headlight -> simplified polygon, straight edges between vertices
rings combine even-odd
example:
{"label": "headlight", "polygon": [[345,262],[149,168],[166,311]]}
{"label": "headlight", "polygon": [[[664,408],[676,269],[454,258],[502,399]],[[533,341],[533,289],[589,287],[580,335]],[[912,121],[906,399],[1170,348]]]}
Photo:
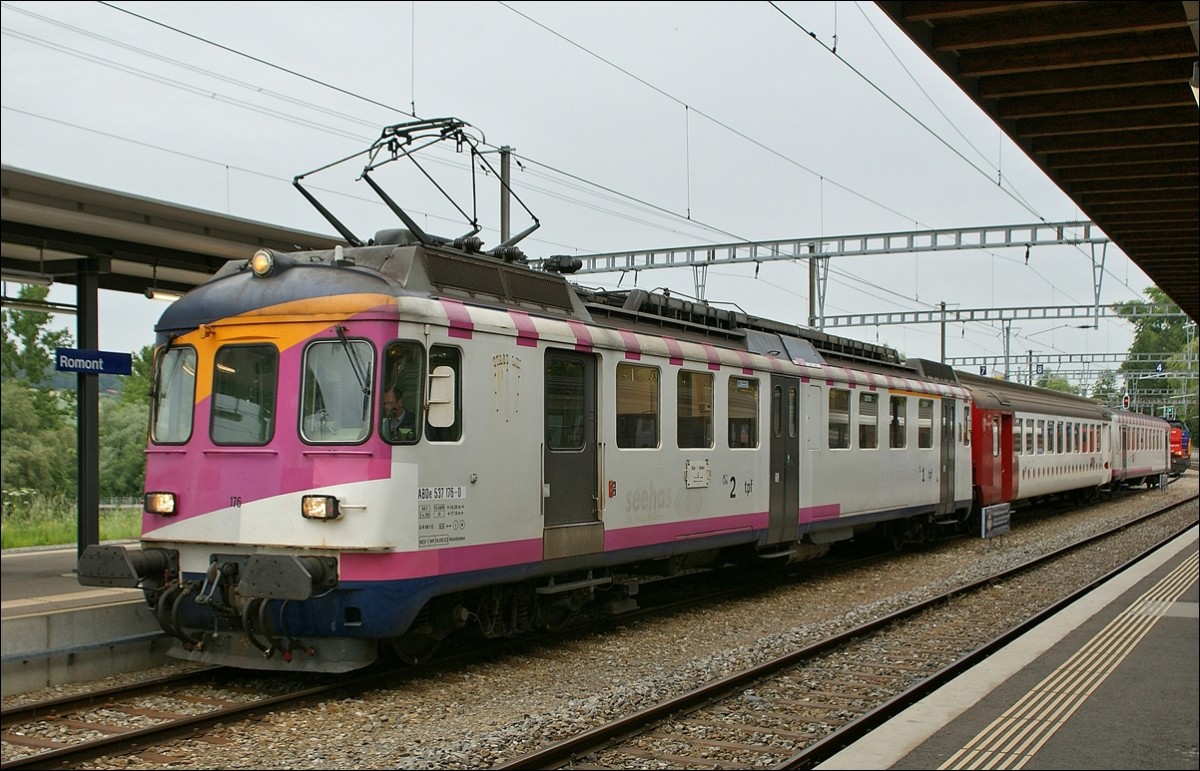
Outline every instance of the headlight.
{"label": "headlight", "polygon": [[339,502],[336,497],[324,495],[305,495],[302,499],[302,515],[307,519],[330,520],[338,519],[340,515]]}
{"label": "headlight", "polygon": [[270,275],[274,269],[275,263],[274,255],[269,250],[258,250],[252,257],[250,261],[250,265],[253,272],[257,277],[266,277]]}
{"label": "headlight", "polygon": [[177,512],[177,506],[176,495],[171,492],[147,492],[144,496],[144,510],[149,513],[157,514],[163,516],[174,516]]}

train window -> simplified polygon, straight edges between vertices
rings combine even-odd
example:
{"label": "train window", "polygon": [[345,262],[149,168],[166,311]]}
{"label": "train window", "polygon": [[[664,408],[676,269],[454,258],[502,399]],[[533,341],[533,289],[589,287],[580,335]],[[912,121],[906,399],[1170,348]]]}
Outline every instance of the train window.
{"label": "train window", "polygon": [[844,449],[850,447],[850,390],[830,387],[828,394],[828,446],[832,449]]}
{"label": "train window", "polygon": [[971,442],[971,408],[968,406],[964,406],[962,426],[963,442],[964,446],[970,446]]}
{"label": "train window", "polygon": [[933,443],[934,430],[933,421],[934,417],[933,400],[925,398],[918,399],[918,448],[933,448]]}
{"label": "train window", "polygon": [[587,411],[588,389],[588,369],[584,362],[553,355],[553,350],[547,354],[545,392],[545,423],[546,445],[549,450],[580,450],[584,448],[586,433],[584,423]]}
{"label": "train window", "polygon": [[658,368],[621,362],[616,365],[616,436],[617,446],[623,448],[659,448],[660,402],[660,372]]}
{"label": "train window", "polygon": [[782,388],[779,386],[774,386],[772,393],[772,407],[771,411],[773,418],[773,435],[776,439],[782,436],[783,407],[782,400]]}
{"label": "train window", "polygon": [[677,386],[677,445],[682,448],[711,448],[713,444],[713,378],[711,374],[682,370],[678,373]]}
{"label": "train window", "polygon": [[889,400],[889,447],[901,449],[906,447],[907,443],[906,415],[908,398],[904,396],[891,396]]}
{"label": "train window", "polygon": [[1024,439],[1025,443],[1025,453],[1031,455],[1035,453],[1034,444],[1034,423],[1033,419],[1027,419],[1025,427],[1025,435]]}
{"label": "train window", "polygon": [[1024,431],[1023,428],[1023,418],[1015,418],[1013,427],[1014,441],[1014,450],[1017,455],[1022,455],[1023,453],[1022,440]]}
{"label": "train window", "polygon": [[311,443],[357,443],[365,440],[370,430],[370,413],[369,373],[374,372],[374,349],[368,341],[329,340],[312,343],[304,352],[304,374],[301,386],[300,429],[302,440]]}
{"label": "train window", "polygon": [[1000,447],[1001,443],[1000,438],[1000,423],[999,416],[993,416],[991,422],[992,452],[992,457],[999,457],[1000,453]]}
{"label": "train window", "polygon": [[1060,454],[1064,452],[1064,425],[1063,421],[1057,421],[1056,426],[1056,452]]}
{"label": "train window", "polygon": [[385,347],[380,384],[380,432],[385,441],[393,443],[415,443],[420,437],[419,428],[423,423],[424,397],[424,349],[419,343],[411,341],[393,341]]}
{"label": "train window", "polygon": [[876,449],[878,445],[878,393],[860,392],[859,397],[858,429],[859,447],[863,449]]}
{"label": "train window", "polygon": [[1045,422],[1042,418],[1037,421],[1036,437],[1037,441],[1037,454],[1044,454],[1046,451],[1045,440],[1046,436],[1045,429]]}
{"label": "train window", "polygon": [[230,345],[218,349],[214,361],[214,378],[212,390],[210,432],[214,445],[264,445],[273,438],[279,351],[272,345]]}
{"label": "train window", "polygon": [[795,387],[789,387],[788,392],[788,434],[789,438],[795,438],[798,434],[799,419],[798,392]]}
{"label": "train window", "polygon": [[[426,438],[432,441],[458,441],[462,435],[462,354],[458,348],[446,346],[435,345],[430,347],[429,358],[430,378],[429,395],[429,412],[425,429]],[[441,393],[442,389],[438,384],[445,384],[448,377],[452,382],[452,386],[445,387],[446,393]],[[441,410],[447,410],[448,414],[444,416],[437,414]]]}
{"label": "train window", "polygon": [[741,376],[733,376],[729,378],[728,409],[728,429],[729,447],[734,448],[750,448],[758,446],[759,381]]}
{"label": "train window", "polygon": [[154,375],[154,386],[152,394],[151,440],[158,444],[175,444],[187,442],[192,432],[196,373],[196,351],[190,347],[169,348],[159,355]]}

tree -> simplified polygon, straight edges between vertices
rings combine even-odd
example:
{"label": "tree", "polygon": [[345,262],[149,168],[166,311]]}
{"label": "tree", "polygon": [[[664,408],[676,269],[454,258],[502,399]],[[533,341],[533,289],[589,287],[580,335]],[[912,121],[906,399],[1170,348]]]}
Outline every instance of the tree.
{"label": "tree", "polygon": [[152,345],[148,345],[132,356],[132,374],[123,378],[123,386],[121,392],[121,402],[129,404],[149,405],[152,385],[154,349]]}
{"label": "tree", "polygon": [[[1159,288],[1152,286],[1144,291],[1150,301],[1130,301],[1116,304],[1112,307],[1118,314],[1129,321],[1135,327],[1135,338],[1129,350],[1130,353],[1154,353],[1182,351],[1187,341],[1186,330],[1187,318],[1173,301]],[[1139,313],[1141,309],[1152,305],[1168,307],[1180,315],[1174,316],[1155,316]],[[1137,369],[1136,365],[1122,365],[1122,370]]]}
{"label": "tree", "polygon": [[107,497],[137,496],[142,492],[145,478],[145,454],[147,439],[149,406],[148,399],[141,402],[112,398],[102,398],[100,405],[100,459],[99,463],[100,479],[100,495]]}
{"label": "tree", "polygon": [[[6,309],[0,316],[0,371],[5,379],[18,378],[33,386],[43,385],[49,374],[55,348],[72,347],[73,339],[68,330],[47,330],[50,320],[50,313],[38,311]],[[18,294],[18,300],[36,303],[44,302],[49,293],[49,287],[24,284]]]}
{"label": "tree", "polygon": [[[1194,364],[1197,347],[1194,324],[1184,315],[1155,317],[1136,313],[1140,308],[1149,305],[1162,305],[1179,312],[1178,306],[1158,287],[1149,287],[1144,291],[1150,302],[1131,301],[1114,305],[1114,310],[1129,320],[1136,330],[1129,353],[1166,354],[1165,360],[1160,362],[1136,363],[1125,362],[1120,369],[1128,382],[1153,382],[1155,389],[1183,395],[1180,399],[1169,400],[1176,409],[1176,415],[1195,432],[1197,421],[1197,400]],[[1179,377],[1170,377],[1173,372],[1181,373]]]}
{"label": "tree", "polygon": [[18,380],[7,380],[0,384],[0,434],[4,452],[0,456],[0,483],[4,490],[31,489],[47,495],[74,494],[76,483],[76,440],[74,427],[62,421],[56,426],[44,426],[36,404],[39,391]]}
{"label": "tree", "polygon": [[1092,387],[1091,398],[1108,405],[1115,405],[1119,403],[1121,393],[1118,389],[1116,382],[1116,375],[1114,371],[1110,370],[1105,370],[1098,377]]}
{"label": "tree", "polygon": [[1043,388],[1067,393],[1078,394],[1078,388],[1070,383],[1065,377],[1053,375],[1052,372],[1047,371],[1043,376],[1038,379],[1037,386]]}

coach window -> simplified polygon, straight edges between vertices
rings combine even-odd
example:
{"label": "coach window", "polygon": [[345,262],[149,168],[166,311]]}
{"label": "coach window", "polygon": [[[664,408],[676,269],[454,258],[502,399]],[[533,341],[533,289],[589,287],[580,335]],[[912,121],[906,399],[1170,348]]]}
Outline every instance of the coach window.
{"label": "coach window", "polygon": [[1042,419],[1038,419],[1036,426],[1037,454],[1045,454],[1045,421]]}
{"label": "coach window", "polygon": [[1000,422],[998,416],[993,416],[991,422],[992,448],[992,457],[999,457],[1001,444],[1000,437]]}
{"label": "coach window", "polygon": [[902,449],[906,447],[907,441],[906,426],[907,396],[889,396],[889,444],[890,448]]}
{"label": "coach window", "polygon": [[713,378],[712,374],[681,370],[678,375],[677,384],[677,443],[680,448],[711,448],[713,444]]}
{"label": "coach window", "polygon": [[1064,452],[1064,425],[1063,421],[1057,421],[1056,428],[1056,452],[1060,454]]}
{"label": "coach window", "polygon": [[449,442],[458,441],[462,436],[462,351],[456,347],[432,345],[429,352],[429,382],[425,434],[430,441]]}
{"label": "coach window", "polygon": [[1022,418],[1016,418],[1013,424],[1014,446],[1015,452],[1018,456],[1023,454],[1022,449],[1023,423],[1024,422]]}
{"label": "coach window", "polygon": [[759,380],[739,376],[731,376],[728,385],[728,438],[730,448],[752,448],[758,445]]}
{"label": "coach window", "polygon": [[234,345],[222,347],[216,354],[211,404],[210,434],[215,445],[265,445],[273,437],[277,385],[278,351],[273,345]]}
{"label": "coach window", "polygon": [[301,386],[300,430],[303,441],[311,443],[359,443],[367,437],[371,424],[369,378],[374,369],[374,350],[369,342],[362,340],[329,340],[312,343],[304,352],[303,382]]}
{"label": "coach window", "polygon": [[1025,442],[1025,450],[1026,454],[1033,455],[1035,451],[1034,444],[1034,419],[1026,419],[1024,442]]}
{"label": "coach window", "polygon": [[832,449],[845,449],[850,447],[850,390],[830,387],[828,394],[828,446]]}
{"label": "coach window", "polygon": [[933,443],[934,430],[933,423],[934,414],[933,405],[934,403],[932,399],[923,398],[919,399],[918,422],[918,448],[933,448]]}
{"label": "coach window", "polygon": [[878,449],[878,393],[860,392],[859,397],[858,428],[859,448],[864,449]]}
{"label": "coach window", "polygon": [[797,438],[799,431],[799,393],[795,387],[789,387],[788,392],[788,438]]}
{"label": "coach window", "polygon": [[654,367],[621,362],[616,367],[616,432],[617,446],[621,448],[657,448],[659,444],[660,404],[660,371]]}
{"label": "coach window", "polygon": [[968,406],[964,406],[962,426],[963,442],[964,446],[970,446],[971,440],[971,408]]}
{"label": "coach window", "polygon": [[156,444],[177,444],[186,442],[191,436],[193,424],[193,413],[196,379],[196,351],[190,347],[168,348],[159,354],[154,375],[154,386],[151,396],[152,401],[151,436]]}
{"label": "coach window", "polygon": [[424,396],[424,349],[419,343],[411,341],[392,341],[384,350],[380,382],[380,431],[383,438],[390,443],[415,443],[420,438],[420,428],[423,424]]}

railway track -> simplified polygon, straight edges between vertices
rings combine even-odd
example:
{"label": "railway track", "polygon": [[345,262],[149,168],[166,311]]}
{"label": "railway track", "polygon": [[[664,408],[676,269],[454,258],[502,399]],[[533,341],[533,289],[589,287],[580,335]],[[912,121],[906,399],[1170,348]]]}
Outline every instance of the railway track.
{"label": "railway track", "polygon": [[[807,647],[725,677],[635,713],[495,766],[504,769],[589,768],[629,768],[652,759],[671,768],[812,768],[1096,586],[1151,553],[1152,548],[1108,574],[1045,606],[1040,599],[1053,595],[1064,574],[1106,539],[1195,500],[1194,496],[1089,539],[903,609]],[[1005,614],[996,615],[999,595],[1004,595]],[[1171,531],[1162,544],[1182,533]],[[1188,576],[1197,570],[1194,558]]]}
{"label": "railway track", "polygon": [[[404,687],[404,680],[502,656],[511,651],[554,642],[552,636],[535,640],[521,640],[455,653],[426,667],[375,667],[354,676],[277,676],[212,668],[138,684],[129,689],[112,689],[9,709],[3,712],[4,769],[66,767],[100,756],[139,756],[142,761],[159,765],[181,760],[172,754],[171,744],[183,736],[221,743],[211,736],[214,725],[226,726],[310,704],[353,697],[373,689]],[[847,736],[855,727],[874,725],[869,718],[882,694],[903,694],[908,679],[934,688],[939,661],[960,656],[962,647],[978,639],[970,613],[964,631],[948,635],[945,621],[935,637],[918,630],[896,631],[897,638],[886,643],[889,664],[854,681],[829,677],[822,688],[803,686],[806,702],[794,692],[785,697],[762,685],[746,694],[746,683],[764,675],[732,675],[710,688],[734,688],[761,713],[793,711],[802,703],[813,709],[825,699],[821,730],[792,730],[778,724],[772,734],[796,747],[818,743],[826,733]],[[735,587],[732,581],[715,576],[703,584],[685,581],[687,599],[679,599],[676,591],[666,590],[654,605],[648,591],[645,614],[652,614],[762,589],[763,584]],[[740,742],[731,735],[714,739],[715,732],[732,719],[727,707],[717,706],[708,718],[694,718],[687,729],[701,746],[731,748]],[[649,744],[639,751],[671,758],[675,740],[649,733]],[[867,633],[865,626],[794,654],[810,658],[825,648]],[[1011,579],[999,574],[952,593],[995,590]],[[608,623],[628,623],[629,614],[565,632],[583,635]],[[881,561],[877,556],[846,559],[838,569],[847,570]],[[905,656],[904,638],[925,639],[917,657]],[[907,612],[917,613],[951,601],[940,596]],[[549,760],[514,760],[514,768],[542,767]],[[684,703],[662,705],[660,715],[675,714]],[[898,623],[901,613],[894,613],[876,624]],[[691,698],[704,699],[708,687],[699,689]],[[1114,529],[1123,530],[1144,518]],[[581,750],[571,749],[570,754],[578,758]],[[764,709],[774,699],[775,710]]]}

